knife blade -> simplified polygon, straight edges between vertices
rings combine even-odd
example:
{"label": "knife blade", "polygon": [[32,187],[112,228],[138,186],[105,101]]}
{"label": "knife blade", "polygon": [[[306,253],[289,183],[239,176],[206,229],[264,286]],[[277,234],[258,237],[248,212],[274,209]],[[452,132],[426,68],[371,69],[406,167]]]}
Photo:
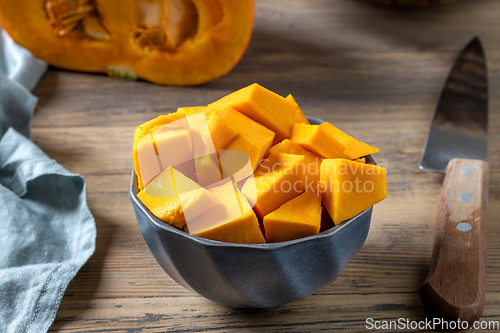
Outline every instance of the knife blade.
{"label": "knife blade", "polygon": [[486,254],[486,227],[488,192],[487,134],[488,116],[488,90],[486,61],[483,48],[479,38],[475,37],[459,54],[449,74],[439,99],[425,144],[420,166],[421,169],[446,173],[438,204],[433,251],[428,275],[420,289],[420,297],[432,314],[450,320],[462,320],[470,323],[480,318],[484,307]]}

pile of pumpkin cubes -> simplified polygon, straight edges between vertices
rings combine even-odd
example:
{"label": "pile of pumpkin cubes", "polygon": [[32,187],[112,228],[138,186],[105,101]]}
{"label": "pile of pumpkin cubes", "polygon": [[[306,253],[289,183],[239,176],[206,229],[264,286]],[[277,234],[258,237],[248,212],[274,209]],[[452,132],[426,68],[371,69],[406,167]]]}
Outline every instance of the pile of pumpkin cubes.
{"label": "pile of pumpkin cubes", "polygon": [[[314,235],[325,229],[325,220],[333,221],[334,226],[359,214],[385,198],[387,194],[386,173],[384,168],[366,162],[365,158],[379,150],[353,137],[326,121],[318,125],[310,123],[291,95],[285,98],[257,84],[253,84],[205,106],[179,108],[175,113],[160,116],[137,127],[135,132],[133,156],[139,191],[137,196],[155,216],[169,224],[197,236],[224,242],[255,244],[287,241]],[[331,219],[326,219],[323,206]]]}

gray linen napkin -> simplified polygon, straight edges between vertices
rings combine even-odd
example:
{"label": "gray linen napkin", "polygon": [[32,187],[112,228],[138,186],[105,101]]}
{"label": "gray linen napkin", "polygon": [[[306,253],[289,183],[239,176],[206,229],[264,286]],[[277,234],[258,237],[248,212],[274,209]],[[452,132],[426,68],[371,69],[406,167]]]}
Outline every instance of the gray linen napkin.
{"label": "gray linen napkin", "polygon": [[71,173],[44,154],[30,139],[30,122],[37,99],[30,92],[46,69],[47,65],[34,57],[27,51],[15,44],[6,33],[0,29],[0,304],[0,332],[46,332],[52,323],[67,285],[94,252],[96,232],[95,222],[88,208],[86,200],[86,185],[83,177]]}

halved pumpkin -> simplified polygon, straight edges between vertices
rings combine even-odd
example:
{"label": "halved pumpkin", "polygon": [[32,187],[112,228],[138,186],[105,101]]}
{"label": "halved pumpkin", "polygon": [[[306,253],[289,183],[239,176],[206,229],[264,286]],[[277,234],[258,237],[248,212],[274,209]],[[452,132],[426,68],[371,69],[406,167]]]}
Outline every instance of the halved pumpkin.
{"label": "halved pumpkin", "polygon": [[35,1],[1,0],[0,5],[0,23],[16,42],[29,50],[37,57],[56,67],[87,72],[102,72],[119,77],[133,79],[138,77],[155,83],[171,85],[192,85],[204,83],[228,73],[241,58],[249,42],[253,28],[254,0],[45,0]]}

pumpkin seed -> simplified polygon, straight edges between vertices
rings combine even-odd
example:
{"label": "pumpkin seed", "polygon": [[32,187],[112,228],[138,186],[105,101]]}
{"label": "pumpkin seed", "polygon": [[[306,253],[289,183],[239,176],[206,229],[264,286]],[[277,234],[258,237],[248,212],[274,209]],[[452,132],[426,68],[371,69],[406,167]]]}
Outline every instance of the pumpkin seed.
{"label": "pumpkin seed", "polygon": [[80,35],[96,40],[107,41],[111,38],[110,37],[109,33],[102,23],[98,13],[95,0],[48,0],[45,5],[45,8],[52,26],[56,35],[63,37],[74,31],[80,31],[84,33]]}

